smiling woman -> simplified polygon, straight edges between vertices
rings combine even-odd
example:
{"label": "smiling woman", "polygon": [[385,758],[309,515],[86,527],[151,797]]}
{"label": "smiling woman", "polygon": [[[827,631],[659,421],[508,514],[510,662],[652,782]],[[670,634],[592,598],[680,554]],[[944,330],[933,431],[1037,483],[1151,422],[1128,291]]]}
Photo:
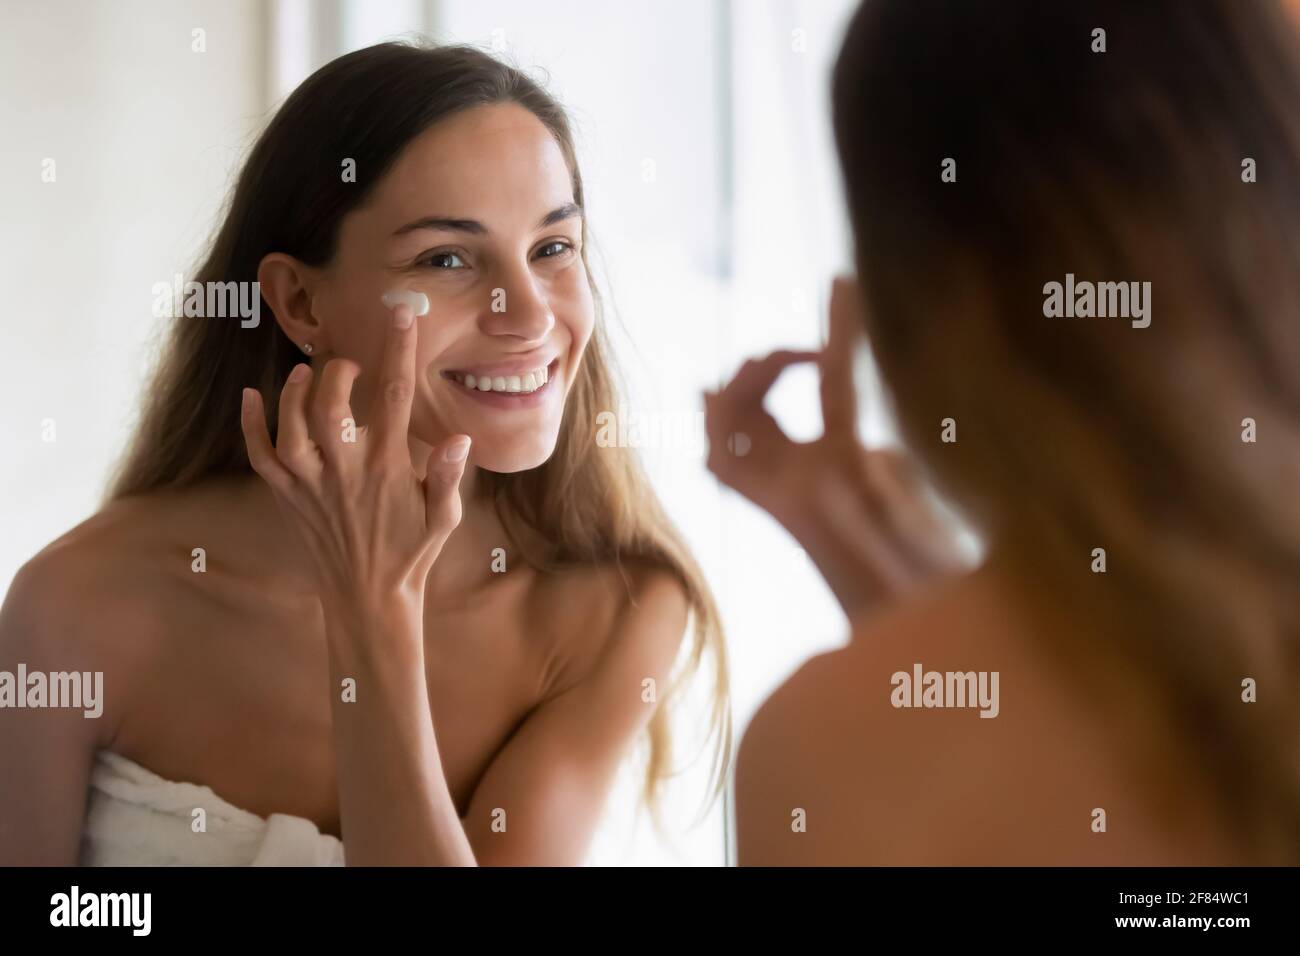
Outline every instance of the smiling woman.
{"label": "smiling woman", "polygon": [[[77,721],[55,711],[29,711],[0,725],[9,770],[0,783],[0,863],[338,862],[341,836],[349,863],[581,863],[617,770],[643,732],[650,740],[645,790],[652,799],[672,766],[666,705],[712,652],[716,786],[730,749],[724,650],[712,596],[628,448],[595,442],[597,415],[617,407],[597,296],[587,266],[581,178],[563,109],[526,76],[471,48],[383,44],[341,57],[312,75],[282,106],[252,151],[197,282],[258,283],[270,323],[207,318],[176,321],[156,377],[145,391],[142,422],[104,509],[35,556],[18,575],[0,614],[0,654],[46,668],[102,671],[111,690],[102,721]],[[200,834],[187,824],[200,809],[227,823]]]}

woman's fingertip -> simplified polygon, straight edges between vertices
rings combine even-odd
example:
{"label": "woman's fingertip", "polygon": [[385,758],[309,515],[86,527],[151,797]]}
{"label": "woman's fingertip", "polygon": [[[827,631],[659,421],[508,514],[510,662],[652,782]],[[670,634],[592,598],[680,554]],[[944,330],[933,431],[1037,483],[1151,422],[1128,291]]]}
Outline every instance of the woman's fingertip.
{"label": "woman's fingertip", "polygon": [[471,442],[470,436],[459,436],[449,442],[444,451],[443,458],[444,462],[451,463],[461,462],[467,458]]}

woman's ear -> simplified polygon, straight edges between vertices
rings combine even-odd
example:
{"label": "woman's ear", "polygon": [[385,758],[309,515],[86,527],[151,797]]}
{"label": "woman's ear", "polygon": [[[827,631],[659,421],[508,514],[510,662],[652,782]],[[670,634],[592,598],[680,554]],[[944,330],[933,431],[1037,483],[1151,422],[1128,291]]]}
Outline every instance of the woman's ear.
{"label": "woman's ear", "polygon": [[265,256],[259,264],[257,276],[262,296],[270,307],[277,322],[288,338],[307,354],[319,355],[328,351],[324,327],[313,314],[312,299],[318,279],[315,270],[291,256],[280,253],[272,253]]}

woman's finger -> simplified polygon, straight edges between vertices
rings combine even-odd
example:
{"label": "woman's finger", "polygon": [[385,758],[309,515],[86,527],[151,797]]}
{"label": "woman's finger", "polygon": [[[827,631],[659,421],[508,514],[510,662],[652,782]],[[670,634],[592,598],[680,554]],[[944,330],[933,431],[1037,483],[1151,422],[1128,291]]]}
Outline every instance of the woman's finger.
{"label": "woman's finger", "polygon": [[719,395],[705,393],[707,443],[706,468],[724,484],[742,493],[766,508],[764,488],[773,487],[772,483],[782,472],[789,471],[782,464],[788,465],[799,446],[786,435],[775,418],[762,407],[761,401],[740,411],[727,405],[727,399]]}
{"label": "woman's finger", "polygon": [[312,375],[311,367],[301,362],[290,373],[281,391],[279,402],[278,426],[276,440],[276,452],[281,462],[290,470],[301,477],[308,477],[319,468],[320,460],[310,436],[306,417],[307,403]]}
{"label": "woman's finger", "polygon": [[244,388],[241,401],[241,429],[244,435],[249,462],[255,472],[266,481],[273,490],[285,495],[294,485],[294,477],[281,463],[271,442],[261,395],[256,389]]}
{"label": "woman's finger", "polygon": [[777,378],[785,368],[797,363],[817,360],[818,353],[809,351],[779,350],[759,359],[752,359],[745,362],[730,382],[718,392],[705,394],[706,414],[706,427],[711,443],[719,446],[732,440],[736,431],[744,431],[747,440],[756,439],[760,434],[769,439],[779,438],[789,442],[777,423],[763,407],[763,400]]}
{"label": "woman's finger", "polygon": [[829,310],[829,328],[827,344],[820,354],[819,364],[821,375],[820,390],[824,428],[827,433],[856,433],[857,413],[857,397],[853,375],[854,361],[862,330],[858,290],[856,280],[840,277],[833,281]]}
{"label": "woman's finger", "polygon": [[790,441],[774,418],[763,406],[761,402],[742,402],[734,397],[723,394],[706,395],[706,411],[705,420],[706,432],[711,443],[719,446],[735,442],[737,433],[744,433],[742,456],[760,438],[769,440],[764,447],[771,447],[771,440]]}
{"label": "woman's finger", "polygon": [[425,480],[426,510],[426,525],[433,545],[438,549],[460,521],[461,513],[460,481],[466,467],[471,443],[470,435],[453,435],[432,449],[427,463]]}
{"label": "woman's finger", "polygon": [[787,367],[802,362],[819,361],[820,352],[797,350],[777,350],[761,359],[750,359],[744,363],[733,378],[718,394],[730,405],[743,405],[761,401],[779,376]]}
{"label": "woman's finger", "polygon": [[408,303],[400,303],[393,309],[385,346],[385,350],[379,372],[379,383],[371,416],[371,428],[374,434],[374,453],[400,457],[408,461],[407,440],[415,383],[415,356],[417,336],[413,310]]}
{"label": "woman's finger", "polygon": [[360,443],[360,438],[350,403],[353,384],[360,373],[359,365],[349,359],[335,358],[328,362],[322,372],[312,406],[311,416],[312,436],[327,458],[337,462],[344,454],[350,450],[355,450]]}

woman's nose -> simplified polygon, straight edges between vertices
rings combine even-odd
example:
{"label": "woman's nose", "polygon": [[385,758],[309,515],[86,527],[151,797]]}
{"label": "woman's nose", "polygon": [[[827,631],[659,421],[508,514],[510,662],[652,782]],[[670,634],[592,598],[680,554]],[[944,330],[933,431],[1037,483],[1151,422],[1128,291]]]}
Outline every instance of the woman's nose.
{"label": "woman's nose", "polygon": [[532,276],[527,274],[513,277],[492,289],[487,309],[481,314],[480,325],[487,334],[512,336],[528,341],[542,340],[556,323],[546,296],[537,286]]}

